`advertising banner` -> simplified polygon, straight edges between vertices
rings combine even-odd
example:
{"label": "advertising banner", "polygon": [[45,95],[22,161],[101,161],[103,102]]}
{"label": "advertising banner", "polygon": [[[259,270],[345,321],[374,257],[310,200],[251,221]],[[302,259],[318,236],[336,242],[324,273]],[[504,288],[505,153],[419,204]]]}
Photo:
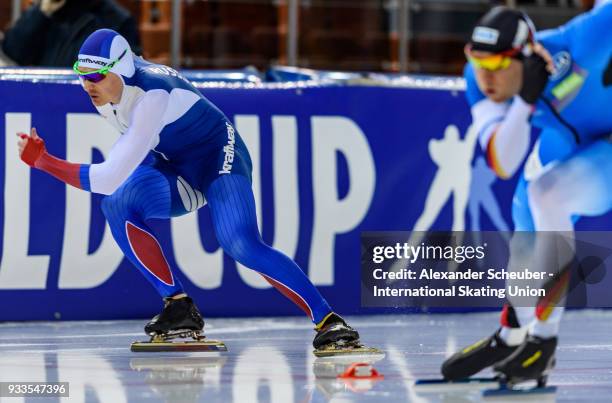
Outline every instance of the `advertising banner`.
{"label": "advertising banner", "polygon": [[[291,83],[248,85],[199,85],[203,94],[225,112],[247,144],[253,161],[253,186],[263,240],[295,260],[336,310],[345,314],[372,313],[389,310],[361,307],[361,233],[376,231],[451,231],[512,231],[510,205],[517,178],[502,182],[487,167],[474,134],[467,130],[471,119],[463,92],[430,88],[403,88],[368,86],[311,86]],[[16,133],[36,126],[50,153],[74,162],[102,162],[119,134],[99,116],[77,82],[0,81],[0,122],[6,138],[0,144],[0,181],[2,185],[0,283],[0,320],[148,318],[162,308],[156,292],[124,257],[114,241],[99,207],[103,196],[68,187],[43,172],[32,170],[18,158]],[[232,260],[219,249],[206,206],[198,211],[169,221],[152,221],[169,263],[178,269],[176,273],[205,316],[258,316],[300,314],[300,310],[269,285],[262,277]],[[612,227],[612,215],[581,220],[578,227],[600,232]]]}

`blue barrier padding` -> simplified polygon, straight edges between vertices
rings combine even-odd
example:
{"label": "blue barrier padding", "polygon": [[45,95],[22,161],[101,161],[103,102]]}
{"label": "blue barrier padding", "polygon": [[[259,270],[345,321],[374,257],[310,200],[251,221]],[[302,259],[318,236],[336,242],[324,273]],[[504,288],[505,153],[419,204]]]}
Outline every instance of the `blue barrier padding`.
{"label": "blue barrier padding", "polygon": [[[461,79],[449,77],[380,76],[372,75],[360,76],[357,82],[314,81],[272,82],[256,82],[248,71],[218,73],[186,72],[203,94],[225,112],[249,147],[254,167],[253,180],[264,240],[292,257],[316,284],[333,308],[344,314],[387,312],[414,312],[420,309],[363,309],[360,300],[360,234],[364,231],[409,231],[424,213],[430,190],[439,170],[430,153],[432,144],[444,143],[446,132],[456,127],[461,142],[471,121]],[[0,179],[3,191],[0,212],[0,299],[0,320],[103,319],[150,317],[160,309],[160,300],[154,289],[121,255],[109,233],[100,209],[101,197],[73,189],[39,171],[30,171],[16,156],[15,132],[35,126],[52,154],[78,162],[100,162],[118,135],[99,115],[70,71],[42,69],[0,69],[0,125],[5,131],[5,141],[0,143]],[[206,316],[243,316],[298,315],[302,312],[289,301],[222,253],[218,248],[206,206],[198,212],[169,222],[151,221],[170,264],[179,267],[177,275]],[[466,229],[496,230],[485,208],[470,209],[471,202],[477,203],[479,190],[463,189],[471,194],[465,209]],[[490,186],[504,221],[511,227],[510,206],[516,178],[508,181],[495,180]],[[449,230],[454,220],[452,194],[434,216],[431,230]],[[580,221],[579,229],[604,230],[612,225],[612,214]],[[205,81],[219,73],[244,82]],[[477,147],[465,158],[474,164],[484,156]],[[474,228],[469,210],[479,213],[479,228]],[[466,175],[480,175],[468,165]]]}

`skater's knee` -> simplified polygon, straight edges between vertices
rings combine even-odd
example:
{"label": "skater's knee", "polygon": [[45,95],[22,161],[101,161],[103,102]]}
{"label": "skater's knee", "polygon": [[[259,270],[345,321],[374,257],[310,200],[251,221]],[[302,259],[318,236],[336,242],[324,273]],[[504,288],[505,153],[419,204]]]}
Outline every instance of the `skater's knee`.
{"label": "skater's knee", "polygon": [[228,234],[224,236],[218,236],[218,240],[221,247],[231,258],[243,264],[247,265],[251,258],[261,254],[262,250],[265,246],[259,237],[253,235],[243,234],[235,234]]}
{"label": "skater's knee", "polygon": [[551,210],[551,209],[558,210],[562,208],[564,200],[561,193],[564,190],[559,187],[557,175],[551,172],[549,172],[529,184],[527,191],[530,206],[538,211]]}

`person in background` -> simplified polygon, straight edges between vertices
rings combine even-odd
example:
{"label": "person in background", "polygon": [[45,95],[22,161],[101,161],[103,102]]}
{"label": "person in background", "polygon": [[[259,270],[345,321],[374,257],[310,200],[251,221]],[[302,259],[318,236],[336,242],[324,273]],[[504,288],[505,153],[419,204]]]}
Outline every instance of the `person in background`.
{"label": "person in background", "polygon": [[30,8],[26,10],[10,29],[5,32],[4,39],[2,43],[2,52],[18,65],[24,66],[71,67],[78,55],[80,45],[91,33],[101,28],[110,28],[120,33],[128,42],[135,53],[140,54],[141,50],[137,24],[136,20],[127,11],[113,0],[35,0]]}

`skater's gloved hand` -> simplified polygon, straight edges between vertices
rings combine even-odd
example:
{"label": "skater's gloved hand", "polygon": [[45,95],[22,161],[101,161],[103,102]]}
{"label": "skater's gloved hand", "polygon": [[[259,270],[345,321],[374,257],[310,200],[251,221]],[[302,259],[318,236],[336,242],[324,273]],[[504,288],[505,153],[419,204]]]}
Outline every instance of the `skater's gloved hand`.
{"label": "skater's gloved hand", "polygon": [[533,45],[532,49],[533,53],[534,53],[540,56],[545,60],[547,65],[547,70],[551,73],[549,74],[554,74],[555,72],[555,68],[554,61],[552,57],[546,48],[545,48],[539,43],[537,43]]}
{"label": "skater's gloved hand", "polygon": [[526,103],[534,105],[546,86],[550,73],[545,59],[537,53],[534,53],[524,58],[523,63],[523,82],[519,95]]}
{"label": "skater's gloved hand", "polygon": [[25,163],[32,167],[36,167],[36,164],[39,159],[46,151],[45,143],[37,134],[36,128],[32,128],[30,136],[24,133],[17,133],[17,135],[20,139],[18,142],[18,146],[20,157]]}

